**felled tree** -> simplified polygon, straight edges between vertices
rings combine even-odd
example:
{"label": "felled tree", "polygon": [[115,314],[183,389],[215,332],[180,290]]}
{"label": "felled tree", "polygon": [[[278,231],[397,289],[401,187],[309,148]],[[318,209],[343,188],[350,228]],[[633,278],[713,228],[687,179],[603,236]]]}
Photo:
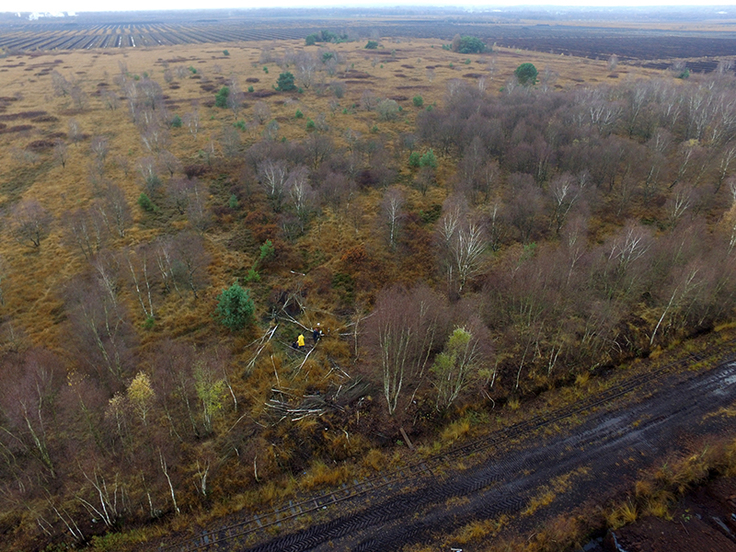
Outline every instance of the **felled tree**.
{"label": "felled tree", "polygon": [[218,304],[215,311],[215,317],[219,322],[233,331],[242,330],[245,326],[251,322],[254,311],[254,304],[251,298],[248,290],[235,283],[218,296]]}

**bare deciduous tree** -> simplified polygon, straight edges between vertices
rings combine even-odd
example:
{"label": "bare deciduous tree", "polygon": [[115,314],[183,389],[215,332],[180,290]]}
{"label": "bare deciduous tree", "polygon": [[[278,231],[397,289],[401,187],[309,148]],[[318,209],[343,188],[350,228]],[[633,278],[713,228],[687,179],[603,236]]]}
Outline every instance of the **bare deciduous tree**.
{"label": "bare deciduous tree", "polygon": [[88,96],[86,92],[82,89],[79,83],[75,83],[71,88],[69,93],[71,98],[74,105],[77,110],[82,110],[87,106],[88,100]]}
{"label": "bare deciduous tree", "polygon": [[724,146],[719,157],[718,176],[716,185],[714,189],[714,193],[718,193],[730,170],[730,166],[736,158],[736,143],[732,142]]}
{"label": "bare deciduous tree", "polygon": [[108,477],[104,470],[95,464],[91,471],[91,476],[86,468],[82,467],[80,461],[80,469],[84,478],[89,486],[89,493],[85,487],[77,493],[77,499],[95,520],[101,520],[107,528],[113,528],[122,514],[124,492],[120,474],[116,471]]}
{"label": "bare deciduous tree", "polygon": [[615,71],[618,65],[618,56],[614,54],[613,54],[609,57],[607,65],[609,71]]}
{"label": "bare deciduous tree", "polygon": [[188,220],[191,225],[197,232],[202,233],[209,228],[212,221],[210,212],[207,207],[207,199],[206,188],[200,183],[195,181],[193,186],[189,187],[189,198],[187,203],[186,214]]}
{"label": "bare deciduous tree", "polygon": [[184,124],[186,125],[192,135],[196,138],[198,133],[199,127],[199,110],[195,107],[193,111],[185,113],[183,119]]}
{"label": "bare deciduous tree", "polygon": [[153,110],[164,110],[163,92],[159,84],[155,81],[149,78],[146,78],[139,81],[136,81],[139,95],[142,105]]}
{"label": "bare deciduous tree", "polygon": [[9,266],[6,260],[0,255],[0,305],[5,305],[5,295],[6,285],[8,277],[9,271]]}
{"label": "bare deciduous tree", "polygon": [[20,358],[10,359],[2,365],[0,387],[0,408],[2,412],[2,420],[0,424],[0,447],[6,459],[12,462],[23,462],[22,456],[29,456],[39,462],[48,477],[57,477],[59,457],[55,458],[51,442],[53,422],[55,418],[58,394],[65,381],[64,369],[54,356],[44,350],[32,350]]}
{"label": "bare deciduous tree", "polygon": [[76,144],[84,138],[79,122],[75,119],[70,119],[68,122],[68,137],[70,141]]}
{"label": "bare deciduous tree", "polygon": [[207,280],[206,268],[210,259],[204,245],[204,241],[199,235],[189,232],[183,232],[171,237],[163,238],[157,241],[154,249],[155,253],[157,268],[166,291],[176,291],[181,295],[183,289],[189,289],[196,300],[199,291]]}
{"label": "bare deciduous tree", "polygon": [[441,251],[444,259],[445,271],[449,290],[453,293],[462,293],[469,279],[480,273],[483,265],[483,257],[488,245],[487,237],[482,224],[473,216],[469,212],[464,202],[455,198],[449,198],[444,207],[444,213],[439,222],[438,234]]}
{"label": "bare deciduous tree", "polygon": [[253,106],[252,113],[255,120],[257,124],[261,125],[267,122],[271,117],[271,111],[269,107],[266,103],[262,101],[257,101]]}
{"label": "bare deciduous tree", "polygon": [[167,149],[170,143],[170,134],[165,122],[153,121],[145,125],[141,133],[141,139],[147,151],[152,154],[156,154]]}
{"label": "bare deciduous tree", "polygon": [[555,228],[555,233],[559,235],[563,225],[571,211],[581,197],[581,190],[578,188],[576,179],[571,174],[562,174],[550,182],[549,187],[549,193],[551,197],[553,210],[551,216],[550,225]]}
{"label": "bare deciduous tree", "polygon": [[650,337],[649,344],[653,345],[657,334],[665,319],[675,311],[683,307],[684,305],[704,282],[704,267],[700,266],[699,262],[695,261],[676,271],[672,280],[667,287],[666,293],[669,297],[657,322]]}
{"label": "bare deciduous tree", "polygon": [[90,148],[99,162],[104,163],[105,160],[109,152],[109,147],[108,142],[106,137],[97,135],[93,137],[90,144]]}
{"label": "bare deciduous tree", "polygon": [[667,213],[667,221],[671,229],[676,227],[680,220],[693,204],[697,192],[692,187],[681,186],[676,190],[674,195],[670,197],[665,205]]}
{"label": "bare deciduous tree", "polygon": [[307,168],[302,165],[291,170],[288,178],[287,185],[292,206],[301,226],[301,231],[303,233],[310,216],[314,209],[316,200],[316,195],[309,182],[309,172]]}
{"label": "bare deciduous tree", "polygon": [[371,89],[365,89],[361,96],[360,103],[361,108],[368,111],[371,111],[375,109],[378,103],[379,99]]}
{"label": "bare deciduous tree", "polygon": [[35,247],[40,247],[41,241],[47,236],[52,218],[50,214],[45,210],[37,200],[33,199],[23,199],[13,206],[10,213],[8,222],[11,232],[15,239],[22,243],[30,242]]}
{"label": "bare deciduous tree", "polygon": [[331,206],[333,210],[337,211],[350,199],[355,190],[355,183],[342,173],[336,172],[329,172],[322,180],[319,190],[322,202]]}
{"label": "bare deciduous tree", "polygon": [[109,183],[103,191],[102,199],[96,203],[96,208],[108,230],[111,234],[120,237],[124,237],[128,226],[131,221],[130,211],[124,191],[117,184]]}
{"label": "bare deciduous tree", "polygon": [[155,257],[152,246],[143,244],[134,250],[126,250],[122,252],[124,263],[127,267],[131,283],[136,293],[136,296],[146,318],[151,320],[155,318],[154,303],[155,290],[160,286],[160,274],[156,269]]}
{"label": "bare deciduous tree", "polygon": [[77,342],[80,362],[87,366],[89,370],[104,382],[108,374],[119,380],[130,366],[132,355],[131,346],[134,340],[132,329],[127,320],[127,314],[124,306],[117,297],[118,285],[115,265],[107,264],[113,257],[108,256],[95,260],[94,272],[77,278],[68,285],[67,302],[70,312],[70,320],[75,329],[73,334]]}
{"label": "bare deciduous tree", "polygon": [[264,187],[268,198],[271,202],[274,211],[280,212],[284,196],[287,190],[287,182],[289,173],[285,160],[280,160],[267,159],[257,164],[257,171],[261,185]]}
{"label": "bare deciduous tree", "polygon": [[66,213],[62,218],[62,223],[65,229],[65,233],[67,242],[76,245],[80,250],[85,258],[89,260],[95,256],[100,250],[104,242],[104,222],[99,211],[93,207],[88,209],[79,209],[75,211]]}
{"label": "bare deciduous tree", "polygon": [[530,175],[516,173],[509,176],[510,188],[505,202],[509,223],[517,229],[519,238],[524,244],[532,241],[540,230],[540,218],[543,207],[543,200],[540,189],[533,181]]}
{"label": "bare deciduous tree", "polygon": [[241,154],[242,144],[241,134],[237,129],[230,125],[225,125],[220,132],[219,140],[224,156],[230,159],[235,158]]}
{"label": "bare deciduous tree", "polygon": [[69,155],[68,149],[65,143],[61,140],[57,139],[54,144],[53,151],[53,157],[56,163],[61,164],[62,168],[65,168]]}
{"label": "bare deciduous tree", "polygon": [[603,265],[599,270],[601,282],[603,286],[605,295],[610,299],[620,297],[625,298],[631,294],[640,283],[644,271],[642,265],[652,245],[653,241],[650,231],[634,223],[629,223],[615,235],[603,246]]}
{"label": "bare deciduous tree", "polygon": [[401,222],[404,217],[403,209],[405,202],[404,194],[399,188],[395,187],[388,189],[385,193],[381,206],[381,210],[387,229],[387,238],[389,246],[392,250],[395,249],[400,230]]}
{"label": "bare deciduous tree", "polygon": [[301,52],[296,55],[294,60],[295,66],[296,77],[300,84],[304,89],[308,89],[313,83],[317,73],[320,64],[315,54],[311,52]]}
{"label": "bare deciduous tree", "polygon": [[161,151],[157,157],[157,161],[160,166],[169,173],[169,177],[172,178],[176,172],[181,170],[182,166],[181,162],[179,160],[175,155],[168,151]]}
{"label": "bare deciduous tree", "polygon": [[305,154],[312,169],[316,171],[324,160],[325,161],[335,150],[335,145],[329,137],[322,134],[315,134],[313,133],[308,136],[304,143]]}
{"label": "bare deciduous tree", "polygon": [[200,185],[195,177],[191,179],[181,177],[179,178],[173,178],[169,180],[166,186],[166,191],[169,199],[178,212],[183,215],[188,207],[191,195],[194,191],[194,187],[195,187]]}
{"label": "bare deciduous tree", "polygon": [[240,87],[236,79],[232,79],[228,85],[229,91],[226,101],[227,107],[232,111],[234,116],[237,118],[242,108],[245,97],[245,94]]}
{"label": "bare deciduous tree", "polygon": [[447,307],[443,300],[428,288],[419,287],[409,291],[399,287],[393,287],[382,291],[377,298],[374,313],[366,322],[367,341],[377,356],[384,397],[389,415],[395,414],[407,389],[414,395],[425,380],[429,362],[438,345],[444,342],[447,332],[449,319]]}
{"label": "bare deciduous tree", "polygon": [[70,94],[72,85],[62,74],[57,71],[52,71],[51,75],[52,79],[52,84],[54,92],[57,96],[66,96]]}
{"label": "bare deciduous tree", "polygon": [[157,194],[162,184],[162,182],[158,172],[159,167],[155,157],[148,156],[140,159],[138,162],[138,170],[144,182],[144,191],[150,196]]}

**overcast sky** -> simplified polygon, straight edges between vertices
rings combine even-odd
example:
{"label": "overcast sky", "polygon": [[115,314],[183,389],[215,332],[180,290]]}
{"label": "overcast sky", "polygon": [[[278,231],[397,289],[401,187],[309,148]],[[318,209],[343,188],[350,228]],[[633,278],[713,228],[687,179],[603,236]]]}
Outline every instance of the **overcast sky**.
{"label": "overcast sky", "polygon": [[348,6],[368,6],[372,7],[405,5],[462,6],[481,6],[486,9],[496,7],[526,5],[591,6],[597,7],[612,6],[725,5],[735,2],[717,2],[707,1],[700,3],[689,0],[524,0],[508,0],[490,3],[482,0],[458,0],[454,2],[446,0],[401,0],[397,1],[343,0],[115,0],[111,1],[89,0],[0,0],[0,12],[21,12],[102,11],[165,10],[184,9],[243,8],[266,7],[288,7],[292,6],[309,7]]}

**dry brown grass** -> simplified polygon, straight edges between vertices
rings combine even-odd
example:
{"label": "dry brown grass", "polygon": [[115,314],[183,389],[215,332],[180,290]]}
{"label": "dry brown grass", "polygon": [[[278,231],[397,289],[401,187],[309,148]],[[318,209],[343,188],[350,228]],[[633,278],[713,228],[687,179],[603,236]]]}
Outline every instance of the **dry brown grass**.
{"label": "dry brown grass", "polygon": [[471,422],[466,418],[461,418],[461,419],[449,425],[442,431],[441,436],[442,441],[451,443],[467,436],[471,429]]}
{"label": "dry brown grass", "polygon": [[[37,63],[62,59],[56,70],[69,78],[73,76],[90,98],[85,109],[76,111],[68,98],[54,96],[49,75],[35,76],[16,66],[25,56],[10,56],[0,61],[0,96],[21,98],[10,105],[9,112],[45,111],[58,120],[33,124],[33,131],[0,135],[0,164],[6,179],[25,165],[11,152],[21,150],[32,141],[49,136],[66,136],[69,120],[75,118],[86,136],[106,135],[110,148],[105,173],[125,190],[135,221],[126,238],[118,240],[111,247],[131,246],[151,240],[162,230],[142,227],[145,217],[135,203],[140,191],[140,178],[135,169],[136,161],[146,154],[123,101],[121,108],[111,112],[94,93],[98,84],[105,83],[108,89],[118,91],[113,79],[120,71],[118,63],[125,62],[130,76],[148,74],[162,85],[172,116],[190,111],[192,102],[199,102],[201,128],[196,138],[184,127],[172,130],[171,151],[185,163],[198,162],[197,152],[205,148],[210,139],[217,139],[222,127],[236,120],[229,110],[203,107],[215,97],[201,88],[204,80],[218,87],[233,76],[245,90],[247,78],[256,78],[255,91],[271,89],[281,69],[269,62],[267,75],[258,61],[262,47],[274,47],[277,57],[287,49],[304,50],[301,40],[274,44],[256,42],[210,45],[190,45],[105,52],[94,51],[48,52],[33,59]],[[447,82],[468,73],[484,74],[490,89],[500,89],[518,64],[528,60],[559,75],[555,85],[568,88],[605,79],[605,62],[497,48],[492,54],[473,57],[470,66],[463,63],[468,56],[442,50],[440,41],[412,39],[388,43],[386,47],[396,51],[395,57],[372,54],[359,42],[329,46],[341,59],[340,70],[351,69],[371,76],[346,85],[346,93],[333,113],[330,109],[331,94],[319,96],[313,87],[301,95],[276,95],[263,99],[280,125],[279,135],[291,141],[306,138],[305,120],[323,113],[337,140],[348,127],[367,136],[374,124],[391,139],[402,132],[412,131],[417,109],[410,103],[413,95],[422,95],[426,104],[442,104]],[[50,151],[41,154],[43,168],[32,182],[25,182],[22,197],[36,198],[58,221],[38,251],[5,239],[0,250],[16,277],[8,279],[5,313],[37,343],[63,350],[64,339],[59,324],[50,323],[61,306],[58,294],[65,282],[84,267],[84,259],[63,244],[59,219],[64,212],[87,205],[93,196],[86,178],[90,160],[89,139],[69,146],[70,158],[65,168],[52,164]],[[201,317],[210,308],[217,292],[231,281],[233,268],[252,265],[253,259],[244,253],[226,249],[227,232],[208,235],[212,286],[203,292]],[[361,221],[356,232],[346,232],[342,218],[322,220],[316,235],[321,251],[337,253],[368,238],[373,228]],[[394,123],[378,122],[374,113],[351,109],[367,88],[378,97],[406,97],[398,102],[405,109]],[[181,319],[182,306],[169,300],[160,307],[162,331],[178,335],[177,324],[191,328],[192,322]],[[199,78],[175,78],[176,90],[163,82],[162,74],[166,66],[174,70],[179,66],[197,68]],[[420,207],[442,202],[444,191],[435,188],[425,197],[412,189],[407,199],[411,205]],[[654,71],[623,67],[618,71],[632,79],[654,75]],[[260,139],[261,126],[241,134],[246,145]],[[367,221],[379,199],[368,196],[362,220]],[[130,167],[127,176],[114,161],[117,156],[127,160]],[[131,312],[142,320],[132,296],[127,297]],[[434,66],[432,82],[428,81],[427,66]],[[295,119],[296,108],[304,112],[305,119]],[[249,96],[245,102],[251,106],[256,100]],[[247,107],[239,117],[251,116]],[[228,48],[228,58],[220,54]]]}
{"label": "dry brown grass", "polygon": [[306,490],[312,490],[326,486],[336,486],[345,482],[348,478],[350,474],[347,467],[342,465],[327,466],[323,461],[317,461],[300,481],[302,488]]}
{"label": "dry brown grass", "polygon": [[372,449],[364,456],[363,461],[364,465],[374,471],[379,471],[385,467],[387,463],[387,459],[382,451],[376,449]]}
{"label": "dry brown grass", "polygon": [[536,513],[540,508],[548,506],[553,503],[556,497],[566,492],[570,487],[573,480],[578,478],[587,476],[591,471],[588,467],[583,466],[571,472],[559,476],[552,479],[549,485],[542,485],[536,495],[532,497],[527,506],[521,513],[522,516],[530,516]]}
{"label": "dry brown grass", "polygon": [[639,510],[636,504],[635,504],[630,501],[626,501],[611,511],[607,517],[607,523],[608,527],[615,530],[625,525],[635,522],[638,518],[640,514]]}
{"label": "dry brown grass", "polygon": [[461,545],[477,543],[483,539],[488,539],[496,536],[508,522],[507,516],[501,516],[500,518],[491,520],[477,521],[471,523],[456,533],[451,542],[456,542]]}
{"label": "dry brown grass", "polygon": [[[609,528],[615,529],[635,521],[644,513],[668,520],[672,519],[670,509],[682,495],[692,488],[703,483],[709,479],[720,475],[731,476],[736,472],[736,442],[727,440],[706,445],[698,453],[673,456],[656,468],[642,476],[635,484],[633,496],[609,508],[606,512],[606,523]],[[729,416],[728,412],[722,415]]]}
{"label": "dry brown grass", "polygon": [[513,536],[495,534],[495,538],[482,540],[474,545],[473,550],[485,552],[563,552],[576,549],[583,545],[589,532],[588,524],[582,515],[564,513],[548,521],[530,536],[525,538]]}

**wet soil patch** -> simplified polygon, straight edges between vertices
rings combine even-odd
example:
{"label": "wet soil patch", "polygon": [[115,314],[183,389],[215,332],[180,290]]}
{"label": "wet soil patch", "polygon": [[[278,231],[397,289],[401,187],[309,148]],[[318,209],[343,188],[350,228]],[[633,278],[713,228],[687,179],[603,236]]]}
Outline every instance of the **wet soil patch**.
{"label": "wet soil patch", "polygon": [[[667,520],[649,516],[613,532],[619,545],[628,552],[682,552],[703,551],[736,552],[736,482],[736,478],[726,477],[711,482],[685,495],[671,512],[672,520]],[[612,550],[612,536],[607,539],[606,548]]]}

